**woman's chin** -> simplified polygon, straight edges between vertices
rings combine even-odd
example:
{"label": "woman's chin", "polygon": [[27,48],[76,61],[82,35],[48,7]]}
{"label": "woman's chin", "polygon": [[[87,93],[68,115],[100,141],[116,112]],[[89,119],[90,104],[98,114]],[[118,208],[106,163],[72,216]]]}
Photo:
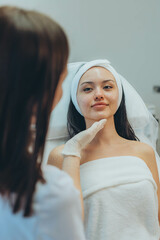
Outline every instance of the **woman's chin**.
{"label": "woman's chin", "polygon": [[110,115],[102,112],[103,113],[99,112],[96,112],[98,113],[94,114],[93,118],[96,120],[107,119],[109,116]]}
{"label": "woman's chin", "polygon": [[98,116],[93,116],[87,119],[91,119],[89,120],[96,122],[94,121],[99,121],[103,119],[108,119],[109,116],[103,115],[96,115]]}

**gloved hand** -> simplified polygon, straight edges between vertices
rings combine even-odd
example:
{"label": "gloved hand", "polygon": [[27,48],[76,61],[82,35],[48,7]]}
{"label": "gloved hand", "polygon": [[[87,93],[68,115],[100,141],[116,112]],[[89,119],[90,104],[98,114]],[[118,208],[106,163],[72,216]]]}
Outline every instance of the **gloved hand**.
{"label": "gloved hand", "polygon": [[81,157],[80,153],[83,148],[92,141],[95,136],[104,126],[107,120],[105,119],[103,119],[98,122],[96,122],[89,128],[88,129],[81,132],[76,135],[68,141],[66,143],[62,152],[63,155],[66,156],[74,156]]}

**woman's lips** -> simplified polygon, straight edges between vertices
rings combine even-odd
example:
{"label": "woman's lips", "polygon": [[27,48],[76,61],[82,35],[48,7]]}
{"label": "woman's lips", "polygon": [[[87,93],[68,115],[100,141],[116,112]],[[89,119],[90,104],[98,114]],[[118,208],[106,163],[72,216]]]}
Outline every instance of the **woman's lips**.
{"label": "woman's lips", "polygon": [[97,103],[93,105],[92,106],[92,107],[97,108],[103,108],[109,105],[105,103]]}

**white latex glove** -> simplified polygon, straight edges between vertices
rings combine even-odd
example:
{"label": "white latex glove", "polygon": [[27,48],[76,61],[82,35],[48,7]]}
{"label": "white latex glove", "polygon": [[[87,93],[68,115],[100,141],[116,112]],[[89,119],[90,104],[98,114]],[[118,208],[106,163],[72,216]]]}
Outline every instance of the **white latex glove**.
{"label": "white latex glove", "polygon": [[96,135],[104,126],[107,120],[105,119],[103,119],[98,122],[96,122],[89,128],[88,129],[81,132],[76,135],[68,141],[66,143],[62,152],[63,155],[68,156],[74,156],[81,157],[80,152],[81,154],[81,151],[85,146],[91,142]]}

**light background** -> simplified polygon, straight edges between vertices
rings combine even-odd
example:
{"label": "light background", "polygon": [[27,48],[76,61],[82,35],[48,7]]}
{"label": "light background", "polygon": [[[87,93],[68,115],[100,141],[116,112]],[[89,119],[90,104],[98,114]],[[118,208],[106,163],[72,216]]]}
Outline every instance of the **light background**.
{"label": "light background", "polygon": [[[70,44],[70,62],[91,60],[99,58],[107,58],[117,70],[120,73],[134,86],[147,104],[155,105],[156,109],[156,115],[160,120],[160,94],[153,92],[153,86],[160,85],[160,0],[98,0],[100,1],[92,0],[26,0],[0,0],[0,6],[5,5],[13,5],[36,10],[47,14],[57,21],[62,25],[68,36]],[[158,151],[160,148],[160,143],[158,143]]]}

